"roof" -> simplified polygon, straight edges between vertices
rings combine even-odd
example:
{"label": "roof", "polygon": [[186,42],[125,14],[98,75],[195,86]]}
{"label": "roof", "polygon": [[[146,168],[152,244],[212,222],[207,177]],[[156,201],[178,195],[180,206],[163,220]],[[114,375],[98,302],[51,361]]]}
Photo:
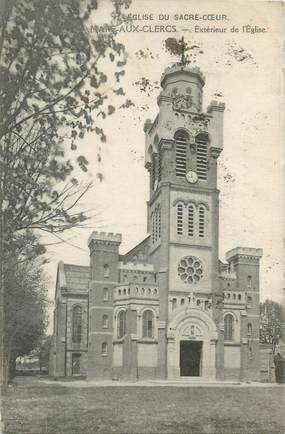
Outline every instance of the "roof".
{"label": "roof", "polygon": [[77,290],[81,291],[88,290],[88,286],[90,278],[90,266],[84,266],[69,264],[65,264],[61,261],[58,266],[59,274],[59,283],[60,287],[73,290]]}
{"label": "roof", "polygon": [[148,263],[148,254],[150,235],[148,235],[148,236],[130,250],[123,255],[119,255],[119,260],[125,263],[126,262],[136,262]]}

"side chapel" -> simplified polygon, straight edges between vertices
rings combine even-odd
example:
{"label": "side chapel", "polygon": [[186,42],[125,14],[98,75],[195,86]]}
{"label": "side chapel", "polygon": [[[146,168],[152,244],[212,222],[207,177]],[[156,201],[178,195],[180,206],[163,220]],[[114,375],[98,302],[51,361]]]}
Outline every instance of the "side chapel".
{"label": "side chapel", "polygon": [[145,166],[149,174],[149,199],[147,203],[147,237],[125,254],[120,253],[121,234],[94,232],[89,236],[90,266],[71,265],[60,262],[58,266],[55,299],[53,343],[51,353],[50,373],[55,376],[85,375],[89,379],[122,379],[126,380],[157,379],[175,380],[197,377],[207,380],[257,380],[259,373],[259,263],[263,249],[246,247],[236,247],[226,253],[226,262],[219,261],[219,191],[217,187],[217,161],[223,148],[223,121],[225,104],[212,101],[205,114],[201,111],[205,78],[199,68],[190,68],[182,64],[176,64],[164,71],[161,80],[162,89],[157,100],[159,111],[154,121],[148,120],[144,124],[145,140]]}

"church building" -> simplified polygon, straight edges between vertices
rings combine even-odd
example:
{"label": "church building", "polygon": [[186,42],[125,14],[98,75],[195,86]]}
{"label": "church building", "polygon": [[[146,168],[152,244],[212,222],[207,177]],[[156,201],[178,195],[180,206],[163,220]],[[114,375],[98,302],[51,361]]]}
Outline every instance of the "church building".
{"label": "church building", "polygon": [[203,88],[206,80],[199,68],[191,68],[181,63],[165,69],[161,79],[161,91],[157,100],[159,110],[156,119],[145,121],[145,164],[149,178],[149,198],[147,204],[147,235],[141,242],[125,254],[120,253],[121,234],[94,231],[89,238],[90,266],[82,266],[58,263],[55,298],[54,333],[51,354],[50,373],[54,376],[85,376],[89,379],[131,380],[152,379],[185,380],[198,377],[204,380],[257,380],[259,376],[259,263],[263,249],[246,247],[236,247],[226,253],[226,261],[219,260],[219,191],[217,187],[217,161],[223,148],[223,121],[225,104],[212,101],[206,112],[202,112]]}

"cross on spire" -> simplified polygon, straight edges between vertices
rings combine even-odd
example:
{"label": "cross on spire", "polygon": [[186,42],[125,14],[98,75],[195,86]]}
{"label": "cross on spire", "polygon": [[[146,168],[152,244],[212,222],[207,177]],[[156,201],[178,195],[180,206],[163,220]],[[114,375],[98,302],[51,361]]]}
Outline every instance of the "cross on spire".
{"label": "cross on spire", "polygon": [[186,60],[185,53],[187,50],[187,44],[184,40],[184,36],[182,36],[182,38],[178,41],[181,48],[181,63],[182,65],[186,65]]}

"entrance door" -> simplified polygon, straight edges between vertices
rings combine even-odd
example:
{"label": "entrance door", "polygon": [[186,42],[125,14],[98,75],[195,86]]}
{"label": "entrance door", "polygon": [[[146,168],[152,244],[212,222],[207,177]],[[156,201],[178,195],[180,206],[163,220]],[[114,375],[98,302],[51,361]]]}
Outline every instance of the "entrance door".
{"label": "entrance door", "polygon": [[201,341],[180,341],[180,376],[201,376],[201,371],[200,367],[201,363],[202,343]]}
{"label": "entrance door", "polygon": [[80,354],[72,354],[72,375],[80,375]]}

